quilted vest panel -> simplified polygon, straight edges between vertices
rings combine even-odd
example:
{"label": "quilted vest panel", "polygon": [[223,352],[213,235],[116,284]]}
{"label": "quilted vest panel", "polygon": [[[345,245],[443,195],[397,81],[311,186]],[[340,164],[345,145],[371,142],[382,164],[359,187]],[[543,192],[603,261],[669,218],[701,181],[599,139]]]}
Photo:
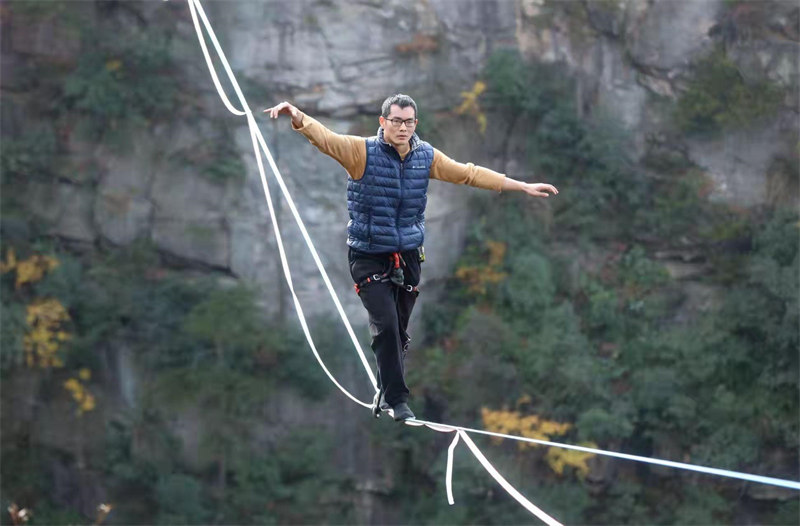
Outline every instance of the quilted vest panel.
{"label": "quilted vest panel", "polygon": [[377,136],[366,139],[367,159],[364,175],[358,180],[348,179],[347,198],[350,220],[347,227],[348,245],[359,251],[370,253],[396,252],[414,249],[424,243],[424,215],[427,199],[427,190],[434,150],[432,146],[414,134],[410,141],[410,150],[403,161],[394,148],[383,140],[383,130],[379,129]]}

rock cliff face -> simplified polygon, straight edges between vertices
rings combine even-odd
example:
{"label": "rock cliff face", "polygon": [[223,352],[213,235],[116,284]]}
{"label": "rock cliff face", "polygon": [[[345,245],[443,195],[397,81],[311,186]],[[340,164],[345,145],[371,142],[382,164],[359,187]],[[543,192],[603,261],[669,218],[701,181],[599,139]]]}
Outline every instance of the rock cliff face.
{"label": "rock cliff face", "polygon": [[[206,11],[254,111],[288,99],[338,133],[373,135],[382,99],[394,92],[410,93],[419,103],[422,127],[436,119],[435,146],[457,160],[475,162],[523,179],[526,175],[524,145],[506,149],[495,122],[482,137],[472,122],[452,112],[479,77],[488,57],[499,48],[515,48],[528,58],[565,64],[578,79],[575,99],[586,114],[609,112],[631,130],[638,158],[659,147],[675,151],[705,171],[715,183],[711,197],[747,207],[778,203],[798,205],[798,181],[790,160],[797,157],[800,11],[794,1],[765,2],[605,0],[578,2],[535,0],[342,0],[205,2]],[[185,2],[69,3],[70,10],[86,24],[132,27],[165,26],[171,35],[169,48],[184,92],[179,105],[130,132],[121,146],[88,140],[68,131],[74,123],[58,124],[57,171],[52,177],[32,176],[17,190],[28,211],[49,225],[50,232],[81,247],[149,240],[164,254],[180,262],[229,274],[261,288],[266,310],[292,309],[283,290],[279,259],[245,121],[227,113],[216,94],[201,54]],[[363,335],[366,316],[352,290],[345,254],[345,171],[290,129],[288,118],[273,123],[261,117],[261,128],[348,313]],[[34,16],[7,2],[2,9],[2,138],[18,138],[33,130],[53,128],[29,73],[32,64],[56,71],[55,85],[74,68],[80,55],[91,51],[58,14]],[[710,138],[686,139],[676,133],[662,108],[686,90],[694,63],[722,44],[745,78],[769,79],[789,92],[779,112],[742,129]],[[471,220],[468,199],[479,190],[435,183],[430,186],[422,308],[435,297],[438,281],[450,275]],[[287,208],[279,203],[278,211],[301,302],[308,313],[334,313],[327,294]],[[201,172],[198,159],[221,148],[245,169],[242,175],[215,179]],[[121,397],[131,405],[135,399],[136,383],[127,354],[120,354]],[[388,477],[368,461],[357,469],[373,472],[366,486]],[[711,293],[700,288],[692,294],[704,302]],[[679,267],[671,272],[691,276],[692,268]],[[385,522],[365,511],[364,522]],[[543,179],[558,185],[558,174],[545,174]],[[272,411],[291,406],[291,400],[281,400]],[[350,447],[353,460],[363,453]]]}
{"label": "rock cliff face", "polygon": [[[262,108],[287,98],[340,133],[373,134],[381,100],[390,92],[407,92],[419,100],[422,123],[439,116],[438,147],[458,160],[480,163],[516,175],[524,172],[524,158],[492,156],[500,139],[463,130],[464,124],[451,111],[478,77],[487,58],[496,48],[516,48],[531,59],[564,62],[579,78],[576,96],[586,112],[606,111],[616,116],[633,132],[639,157],[655,144],[670,142],[672,136],[658,105],[682,93],[693,62],[723,41],[745,75],[767,77],[791,89],[781,114],[748,129],[672,145],[705,170],[717,184],[711,196],[748,207],[792,198],[797,179],[780,171],[780,159],[790,157],[797,142],[798,11],[793,2],[762,3],[605,1],[587,2],[452,0],[349,2],[304,0],[293,2],[208,3],[206,9],[253,108]],[[175,257],[225,271],[274,291],[278,260],[244,120],[228,115],[216,96],[197,43],[186,5],[179,2],[160,5],[130,2],[117,10],[80,7],[95,22],[112,16],[118,24],[165,25],[172,31],[171,52],[192,95],[155,126],[138,128],[122,148],[112,149],[68,136],[62,156],[73,170],[55,180],[31,181],[23,191],[31,209],[52,224],[52,233],[83,243],[107,242],[121,246],[143,238]],[[350,280],[344,259],[344,171],[291,130],[287,119],[273,124],[262,118],[261,125],[338,289],[348,291]],[[4,117],[3,135],[14,136],[30,125],[23,73],[27,62],[50,62],[68,70],[82,52],[81,41],[54,17],[13,16],[4,20],[3,96],[16,104]],[[470,217],[465,203],[473,190],[434,183],[429,200],[426,284],[449,274]],[[227,143],[246,166],[247,176],[219,182],[202,176],[188,158],[211,143]],[[297,275],[314,275],[314,268],[284,206],[280,215]],[[310,301],[324,291],[318,279],[302,279],[297,285],[311,312],[328,311],[328,302]],[[344,294],[348,311],[364,322],[356,297]],[[477,151],[469,146],[478,139],[487,146]],[[544,177],[557,185],[558,173]]]}

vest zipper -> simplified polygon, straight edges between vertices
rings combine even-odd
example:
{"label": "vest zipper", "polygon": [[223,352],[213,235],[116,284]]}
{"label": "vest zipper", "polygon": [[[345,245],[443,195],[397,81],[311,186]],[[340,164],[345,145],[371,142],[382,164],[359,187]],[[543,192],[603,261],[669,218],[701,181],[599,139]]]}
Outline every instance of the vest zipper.
{"label": "vest zipper", "polygon": [[[404,172],[405,160],[401,159],[400,166],[400,197],[398,205],[396,212],[396,219],[395,226],[397,230],[399,243],[398,250],[403,250],[402,232],[399,223],[400,209],[401,211],[403,196],[403,180]],[[406,157],[406,158],[410,157],[411,152],[409,152]]]}

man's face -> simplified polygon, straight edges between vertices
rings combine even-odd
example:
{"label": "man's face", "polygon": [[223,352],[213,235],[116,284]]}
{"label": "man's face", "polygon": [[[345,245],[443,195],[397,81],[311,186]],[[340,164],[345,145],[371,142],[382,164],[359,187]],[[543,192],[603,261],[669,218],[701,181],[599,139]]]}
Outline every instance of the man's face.
{"label": "man's face", "polygon": [[402,146],[407,145],[414,131],[417,121],[414,108],[410,106],[403,108],[395,104],[390,107],[389,115],[385,118],[382,115],[379,119],[380,124],[384,131],[384,140],[388,143],[394,146]]}

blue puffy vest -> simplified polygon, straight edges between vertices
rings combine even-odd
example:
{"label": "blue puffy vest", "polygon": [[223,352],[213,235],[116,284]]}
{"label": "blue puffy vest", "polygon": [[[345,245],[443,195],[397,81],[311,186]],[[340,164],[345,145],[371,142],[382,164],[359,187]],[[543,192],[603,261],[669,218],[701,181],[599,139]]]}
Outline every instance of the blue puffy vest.
{"label": "blue puffy vest", "polygon": [[434,150],[431,145],[423,141],[414,133],[410,140],[410,150],[402,162],[396,150],[383,140],[383,129],[379,128],[377,137],[366,138],[367,158],[364,175],[358,180],[348,179],[347,197],[350,220],[347,227],[348,245],[357,250],[369,253],[399,252],[414,249],[424,243],[424,215],[427,198],[427,190]]}

